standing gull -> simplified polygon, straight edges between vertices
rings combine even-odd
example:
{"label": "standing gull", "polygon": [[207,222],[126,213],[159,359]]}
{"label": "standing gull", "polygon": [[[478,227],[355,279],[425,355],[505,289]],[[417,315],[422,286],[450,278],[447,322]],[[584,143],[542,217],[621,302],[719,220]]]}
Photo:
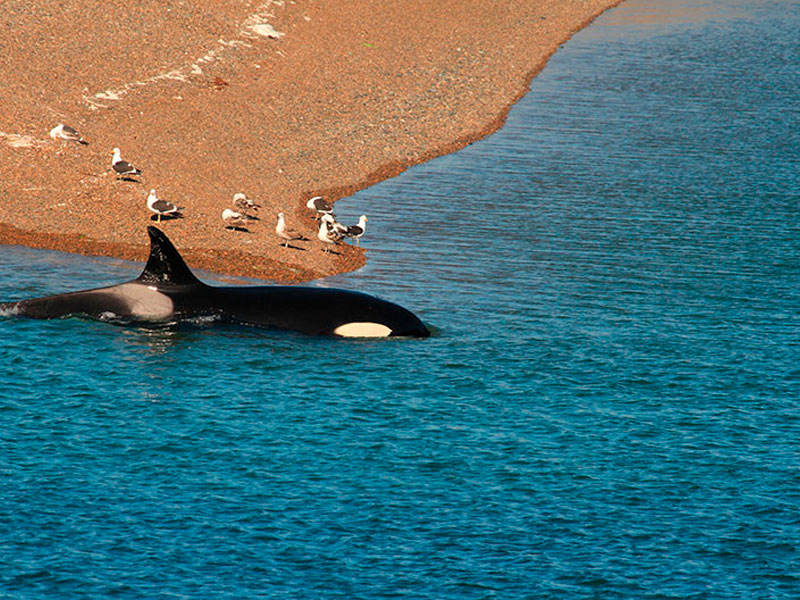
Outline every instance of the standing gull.
{"label": "standing gull", "polygon": [[[318,239],[325,245],[334,245],[341,239],[342,235],[333,228],[334,219],[329,215],[324,215],[320,222],[320,226],[318,232]],[[330,250],[323,245],[323,252],[329,252]]]}
{"label": "standing gull", "polygon": [[367,218],[365,215],[360,215],[359,221],[357,225],[349,226],[346,233],[347,237],[355,238],[358,247],[360,237],[365,233]]}
{"label": "standing gull", "polygon": [[150,210],[158,216],[158,222],[160,223],[162,215],[180,216],[180,212],[184,209],[168,201],[159,199],[156,194],[155,189],[151,189],[147,199],[147,205]]}
{"label": "standing gull", "polygon": [[131,176],[140,175],[141,171],[128,162],[122,159],[119,148],[113,148],[112,167],[118,177],[122,178]]}
{"label": "standing gull", "polygon": [[301,234],[291,229],[287,229],[285,221],[284,213],[280,212],[277,217],[278,217],[275,231],[278,236],[284,240],[282,244],[285,248],[289,246],[289,242],[297,240],[306,240],[306,238]]}
{"label": "standing gull", "polygon": [[338,222],[332,214],[323,214],[321,218],[322,221],[328,224],[329,229],[338,237],[337,241],[342,238],[346,236],[348,231],[348,227]]}
{"label": "standing gull", "polygon": [[76,142],[83,145],[88,145],[88,143],[78,132],[78,131],[68,125],[63,124],[59,124],[49,131],[50,138]]}

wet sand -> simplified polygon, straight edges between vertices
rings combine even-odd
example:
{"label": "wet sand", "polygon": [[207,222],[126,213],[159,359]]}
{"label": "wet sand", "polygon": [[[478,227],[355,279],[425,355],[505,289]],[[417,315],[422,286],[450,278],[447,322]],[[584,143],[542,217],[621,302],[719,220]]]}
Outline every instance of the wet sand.
{"label": "wet sand", "polygon": [[[144,0],[133,13],[122,6],[70,0],[55,5],[47,0],[12,0],[3,4],[5,30],[0,40],[0,242],[144,261],[149,247],[145,227],[153,222],[145,200],[151,187],[162,197],[185,207],[184,217],[160,224],[193,268],[292,283],[360,268],[367,257],[364,250],[344,242],[333,254],[325,253],[316,237],[316,220],[304,203],[313,194],[336,200],[433,157],[453,151],[496,130],[549,57],[569,36],[620,0],[508,0],[493,2],[470,0],[330,0],[326,1]],[[226,230],[220,216],[239,190],[263,205],[247,232]],[[284,211],[289,225],[310,239],[284,249],[273,230],[278,211]],[[114,146],[144,174],[135,181],[118,180],[111,170],[111,151]],[[89,142],[87,146],[50,140],[47,132],[60,121],[77,128]]]}

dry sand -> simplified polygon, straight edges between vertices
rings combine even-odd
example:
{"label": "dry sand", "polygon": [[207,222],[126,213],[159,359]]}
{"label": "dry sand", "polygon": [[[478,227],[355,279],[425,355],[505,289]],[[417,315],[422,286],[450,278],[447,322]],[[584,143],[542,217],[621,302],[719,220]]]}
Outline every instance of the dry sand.
{"label": "dry sand", "polygon": [[[337,254],[323,253],[306,200],[317,193],[334,200],[395,174],[411,165],[457,149],[497,129],[548,58],[569,36],[619,0],[296,0],[140,0],[133,11],[125,3],[99,3],[88,0],[6,0],[0,18],[0,242],[144,261],[148,250],[146,197],[149,190],[186,207],[185,218],[161,223],[191,265],[223,273],[283,281],[303,281],[360,267],[366,258],[363,250],[344,243]],[[248,233],[226,231],[219,215],[239,190],[264,205]],[[312,241],[295,244],[303,249],[282,248],[273,230],[279,210]],[[144,173],[138,183],[117,180],[109,166],[114,146]],[[90,143],[86,146],[52,141],[47,132],[60,121],[77,128]]]}

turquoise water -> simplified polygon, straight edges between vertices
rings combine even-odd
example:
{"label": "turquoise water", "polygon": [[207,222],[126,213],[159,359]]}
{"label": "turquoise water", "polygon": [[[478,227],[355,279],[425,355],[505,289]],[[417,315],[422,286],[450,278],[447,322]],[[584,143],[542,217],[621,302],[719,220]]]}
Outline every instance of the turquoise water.
{"label": "turquoise water", "polygon": [[[577,35],[556,54],[498,134],[356,195],[337,210],[346,223],[368,214],[366,269],[319,283],[368,291],[411,308],[438,331],[423,341],[344,341],[231,327],[143,330],[72,319],[53,322],[0,319],[0,598],[800,598],[800,397],[799,54],[800,6],[795,2],[672,2],[667,10],[649,2],[630,0]],[[0,298],[10,299],[102,285],[136,277],[142,265],[8,247],[0,248]]]}

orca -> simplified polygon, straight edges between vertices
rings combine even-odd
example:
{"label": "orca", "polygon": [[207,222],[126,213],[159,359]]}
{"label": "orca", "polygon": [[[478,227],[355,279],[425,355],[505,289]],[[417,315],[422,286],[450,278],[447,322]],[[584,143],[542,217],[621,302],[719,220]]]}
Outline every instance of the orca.
{"label": "orca", "polygon": [[416,315],[401,306],[364,293],[340,289],[297,286],[211,286],[202,282],[193,274],[176,248],[164,233],[154,226],[149,226],[150,254],[143,271],[137,279],[111,286],[32,299],[0,303],[0,315],[48,319],[72,316],[83,316],[105,321],[146,324],[189,322],[221,322],[300,332],[305,334],[350,337],[429,337],[430,331]]}

